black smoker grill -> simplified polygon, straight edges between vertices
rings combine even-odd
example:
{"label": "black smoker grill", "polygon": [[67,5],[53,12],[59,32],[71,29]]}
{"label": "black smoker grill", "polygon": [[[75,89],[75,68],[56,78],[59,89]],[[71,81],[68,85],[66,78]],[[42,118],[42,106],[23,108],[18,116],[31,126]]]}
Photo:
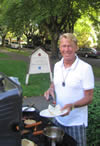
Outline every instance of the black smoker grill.
{"label": "black smoker grill", "polygon": [[19,132],[16,128],[16,125],[19,125],[21,123],[22,103],[22,91],[21,87],[10,79],[5,75],[1,73],[0,74],[0,146],[21,146],[21,137],[20,130]]}

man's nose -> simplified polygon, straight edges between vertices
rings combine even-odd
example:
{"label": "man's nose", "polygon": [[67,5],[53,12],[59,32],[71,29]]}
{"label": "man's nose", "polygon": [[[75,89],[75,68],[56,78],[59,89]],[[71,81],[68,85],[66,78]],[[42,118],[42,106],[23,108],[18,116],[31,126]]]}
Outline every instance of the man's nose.
{"label": "man's nose", "polygon": [[64,49],[65,51],[69,51],[70,49],[69,45],[68,47],[67,45]]}

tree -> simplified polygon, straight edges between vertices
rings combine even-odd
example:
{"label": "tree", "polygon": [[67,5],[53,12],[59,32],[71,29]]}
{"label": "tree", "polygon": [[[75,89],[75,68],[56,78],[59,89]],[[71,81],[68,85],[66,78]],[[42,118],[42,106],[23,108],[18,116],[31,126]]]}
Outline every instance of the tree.
{"label": "tree", "polygon": [[[4,15],[3,15],[6,19],[7,26],[9,27],[11,31],[15,32],[16,34],[20,36],[29,26],[30,29],[30,22],[31,22],[38,26],[40,34],[46,38],[47,37],[51,38],[51,46],[52,56],[55,57],[57,56],[58,48],[58,39],[60,34],[64,32],[74,32],[74,26],[77,20],[87,11],[88,15],[89,13],[89,8],[93,7],[93,8],[98,10],[98,5],[99,1],[97,0],[96,1],[92,0],[68,0],[29,0],[31,1],[27,0],[4,0],[3,4],[7,4],[6,7],[7,8],[3,11]],[[33,30],[32,33],[34,33]]]}
{"label": "tree", "polygon": [[0,35],[2,39],[2,46],[6,45],[5,44],[5,38],[8,31],[7,28],[7,26],[1,25],[0,26]]}
{"label": "tree", "polygon": [[100,31],[99,32],[100,28],[100,20],[99,16],[100,12],[96,10],[92,7],[89,7],[88,11],[87,11],[82,15],[80,19],[78,19],[75,25],[75,29],[74,33],[76,34],[79,41],[79,47],[96,47],[97,45],[96,43],[100,44],[99,43],[99,41],[97,42],[97,38],[99,37]]}
{"label": "tree", "polygon": [[[86,17],[86,15],[84,15],[79,19],[78,20],[75,25],[75,31],[74,32],[77,37],[79,43],[78,44],[79,47],[92,47],[90,46],[92,41],[93,41],[93,38],[95,41],[94,35],[95,35],[93,31],[92,21],[88,19],[90,18]],[[91,39],[92,40],[89,39],[90,37]]]}
{"label": "tree", "polygon": [[76,22],[85,12],[86,10],[89,15],[89,11],[87,10],[91,10],[89,8],[93,7],[98,9],[98,5],[99,1],[97,0],[95,1],[97,2],[92,1],[82,0],[77,1],[69,0],[43,0],[45,1],[39,0],[39,4],[37,9],[38,10],[34,11],[33,16],[34,20],[39,24],[40,24],[40,29],[44,30],[49,36],[50,34],[51,40],[52,56],[55,57],[57,56],[57,50],[58,44],[57,46],[59,35],[64,32],[74,32],[74,26]]}
{"label": "tree", "polygon": [[100,49],[100,16],[99,18],[100,14],[100,10],[99,8],[99,12],[93,11],[92,11],[90,15],[90,19],[92,20],[92,24],[95,30],[97,37],[98,41],[97,39],[97,49]]}
{"label": "tree", "polygon": [[[10,31],[11,32],[15,34],[15,35],[18,39],[18,41],[20,37],[24,34],[25,34],[27,38],[27,42],[29,43],[29,40],[32,40],[34,36],[34,31],[35,33],[37,28],[36,25],[33,21],[32,21],[30,17],[31,15],[31,9],[33,12],[32,8],[33,10],[33,2],[32,0],[30,1],[24,0],[18,1],[20,0],[15,0],[11,1],[13,0],[6,1],[8,0],[4,0],[4,2],[2,4],[2,13],[4,20],[5,18],[5,23],[8,27]],[[5,6],[6,4],[6,8]]]}
{"label": "tree", "polygon": [[3,0],[0,0],[0,35],[2,39],[2,46],[4,46],[5,40],[6,35],[8,31],[8,29],[7,25],[5,25],[3,16],[2,15],[1,6],[3,2]]}

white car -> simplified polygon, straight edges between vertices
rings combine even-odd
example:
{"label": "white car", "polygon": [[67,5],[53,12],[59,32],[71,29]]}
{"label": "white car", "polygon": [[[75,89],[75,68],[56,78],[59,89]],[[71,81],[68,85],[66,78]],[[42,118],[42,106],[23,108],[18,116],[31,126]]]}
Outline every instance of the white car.
{"label": "white car", "polygon": [[20,45],[18,42],[11,42],[11,48],[16,48],[14,49],[22,48],[23,47],[21,43]]}

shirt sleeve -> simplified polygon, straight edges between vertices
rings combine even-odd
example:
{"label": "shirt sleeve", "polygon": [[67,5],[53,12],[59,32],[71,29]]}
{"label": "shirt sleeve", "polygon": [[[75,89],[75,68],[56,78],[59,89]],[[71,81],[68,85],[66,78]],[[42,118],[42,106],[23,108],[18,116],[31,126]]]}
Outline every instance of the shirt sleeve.
{"label": "shirt sleeve", "polygon": [[83,88],[86,90],[93,89],[94,87],[94,77],[93,70],[91,66],[92,65],[88,65],[88,67],[87,65],[83,73]]}

